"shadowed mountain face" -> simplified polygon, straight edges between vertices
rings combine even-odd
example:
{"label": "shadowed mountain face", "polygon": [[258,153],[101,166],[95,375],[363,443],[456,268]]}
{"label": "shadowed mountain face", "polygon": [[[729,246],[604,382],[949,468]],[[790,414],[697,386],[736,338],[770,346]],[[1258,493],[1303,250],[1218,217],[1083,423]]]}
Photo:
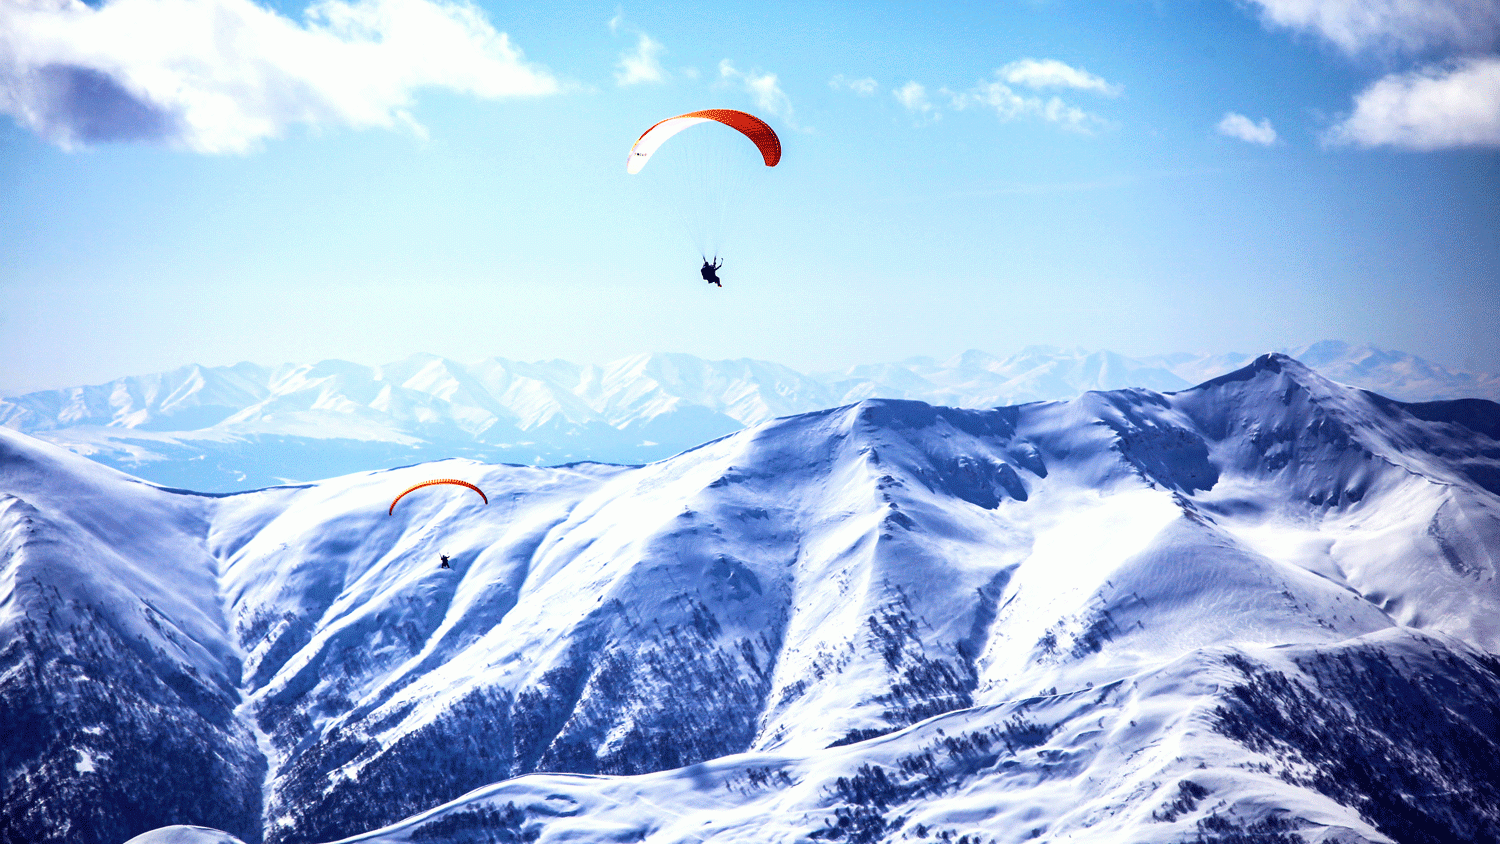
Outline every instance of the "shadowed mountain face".
{"label": "shadowed mountain face", "polygon": [[[1033,347],[1003,358],[972,350],[941,362],[923,358],[812,375],[754,360],[709,361],[683,354],[640,355],[597,367],[558,361],[525,363],[495,358],[468,365],[424,354],[375,368],[335,360],[300,366],[185,367],[171,372],[124,378],[102,385],[37,392],[0,400],[0,424],[53,442],[100,462],[166,486],[195,490],[236,491],[453,457],[531,465],[591,461],[637,464],[660,460],[714,438],[779,417],[875,398],[903,399],[956,407],[980,408],[1073,398],[1086,392],[1139,388],[1173,392],[1250,363],[1248,355],[1178,355],[1138,360],[1109,352]],[[1410,355],[1327,341],[1291,352],[1336,380],[1409,401],[1500,398],[1500,379],[1451,372]]]}
{"label": "shadowed mountain face", "polygon": [[[26,720],[25,740],[7,740],[3,835],[29,840],[112,841],[175,823],[219,827],[247,841],[329,841],[381,828],[378,841],[1480,841],[1500,833],[1500,732],[1500,500],[1486,481],[1500,464],[1492,403],[1404,404],[1330,382],[1286,356],[1274,356],[1174,395],[1134,389],[984,411],[881,399],[767,422],[652,465],[535,468],[448,461],[214,498],[160,490],[20,435],[0,433],[6,580],[0,702]],[[486,490],[488,506],[463,489],[425,488],[386,512],[393,494],[427,477],[462,477]],[[44,832],[65,817],[68,835]]]}

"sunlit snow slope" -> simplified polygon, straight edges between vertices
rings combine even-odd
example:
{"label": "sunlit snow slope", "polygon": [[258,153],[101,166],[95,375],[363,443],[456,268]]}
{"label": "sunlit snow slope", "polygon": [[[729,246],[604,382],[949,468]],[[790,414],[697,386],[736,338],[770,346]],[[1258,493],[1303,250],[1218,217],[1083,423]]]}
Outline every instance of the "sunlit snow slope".
{"label": "sunlit snow slope", "polygon": [[[779,841],[1483,841],[1500,837],[1500,406],[1481,401],[1403,405],[1331,382],[1275,354],[1189,391],[1089,393],[1076,400],[976,411],[881,400],[771,421],[639,469],[589,464],[543,469],[449,461],[216,498],[158,490],[14,433],[0,432],[5,592],[0,704],[26,738],[6,740],[3,838],[115,842],[158,826],[201,823],[253,841]],[[434,487],[385,512],[394,493],[428,477],[463,477],[490,497]]]}
{"label": "sunlit snow slope", "polygon": [[[659,460],[713,438],[780,417],[873,398],[905,399],[952,407],[985,408],[1044,400],[1070,399],[1087,391],[1140,388],[1171,392],[1239,368],[1253,360],[1253,355],[1170,355],[1138,360],[1110,352],[1035,346],[1001,358],[972,349],[942,361],[924,357],[811,375],[756,359],[707,360],[684,354],[641,354],[600,366],[554,361],[526,363],[495,358],[468,364],[424,354],[374,368],[337,360],[269,368],[246,363],[225,367],[192,366],[99,384],[0,397],[0,426],[27,433],[161,485],[225,493],[416,463],[440,456],[533,465],[591,461],[637,464]],[[1472,397],[1500,399],[1500,377],[1453,372],[1408,354],[1326,340],[1286,353],[1336,380],[1408,401]]]}

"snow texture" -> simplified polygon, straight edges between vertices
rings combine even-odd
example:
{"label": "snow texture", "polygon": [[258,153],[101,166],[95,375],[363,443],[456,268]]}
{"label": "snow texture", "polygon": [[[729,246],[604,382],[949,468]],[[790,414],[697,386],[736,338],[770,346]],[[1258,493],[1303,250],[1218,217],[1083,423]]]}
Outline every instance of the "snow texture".
{"label": "snow texture", "polygon": [[[468,365],[424,354],[377,368],[330,360],[312,365],[201,367],[0,399],[0,424],[41,438],[165,486],[208,491],[238,491],[428,461],[439,455],[532,465],[590,461],[637,464],[660,460],[713,438],[779,417],[875,398],[911,399],[946,406],[977,408],[1073,398],[1087,391],[1139,388],[1171,392],[1239,368],[1252,361],[1251,355],[1176,355],[1136,360],[1109,352],[1032,347],[1003,359],[973,350],[942,362],[924,358],[807,376],[771,363],[749,360],[709,361],[682,354],[639,355],[602,366],[580,366],[561,361],[530,363],[491,359]],[[1482,398],[1500,400],[1500,378],[1456,373],[1406,354],[1327,341],[1291,350],[1289,354],[1335,380],[1406,401]]]}
{"label": "snow texture", "polygon": [[199,826],[187,825],[175,825],[168,827],[162,827],[132,838],[125,844],[245,844],[242,840],[221,831]]}
{"label": "snow texture", "polygon": [[[1090,392],[1072,400],[975,410],[883,398],[764,422],[651,465],[513,466],[453,459],[222,496],[161,489],[19,433],[0,431],[0,723],[6,723],[0,841],[212,841],[220,828],[245,842],[1063,842],[1440,842],[1500,840],[1500,406],[1482,400],[1403,403],[1336,383],[1276,353],[1188,390]],[[396,492],[431,477],[460,477],[485,489],[489,503],[458,487],[428,487],[386,512]]]}

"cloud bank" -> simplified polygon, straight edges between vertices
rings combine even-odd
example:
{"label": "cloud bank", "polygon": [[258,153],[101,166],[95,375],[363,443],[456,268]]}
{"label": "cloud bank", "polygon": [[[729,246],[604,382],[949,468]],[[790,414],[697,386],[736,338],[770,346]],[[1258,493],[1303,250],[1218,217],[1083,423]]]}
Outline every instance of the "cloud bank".
{"label": "cloud bank", "polygon": [[1416,151],[1500,146],[1500,56],[1484,55],[1500,44],[1500,0],[1248,0],[1269,24],[1319,35],[1350,55],[1367,52],[1412,56],[1430,62],[1424,66],[1383,76],[1355,96],[1352,112],[1322,136],[1328,146],[1389,147]]}
{"label": "cloud bank", "polygon": [[1448,67],[1433,67],[1384,77],[1356,96],[1353,113],[1324,137],[1327,144],[1365,147],[1384,146],[1423,151],[1459,147],[1500,147],[1500,56],[1465,60]]}
{"label": "cloud bank", "polygon": [[76,0],[0,0],[0,110],[51,142],[66,148],[121,140],[154,143],[204,153],[238,153],[253,149],[263,140],[282,136],[292,125],[364,127],[418,126],[408,111],[418,89],[441,88],[485,98],[536,96],[557,92],[560,84],[544,69],[533,64],[471,4],[441,0],[320,0],[309,7],[301,24],[248,0],[113,0],[96,9]]}
{"label": "cloud bank", "polygon": [[1230,112],[1218,123],[1216,129],[1219,134],[1264,146],[1269,146],[1275,143],[1277,135],[1269,119],[1264,117],[1258,124],[1242,114]]}
{"label": "cloud bank", "polygon": [[1371,49],[1406,52],[1415,52],[1430,48],[1449,47],[1464,50],[1482,50],[1494,45],[1500,35],[1500,4],[1492,0],[1251,0],[1267,22],[1296,30],[1317,33],[1350,54]]}

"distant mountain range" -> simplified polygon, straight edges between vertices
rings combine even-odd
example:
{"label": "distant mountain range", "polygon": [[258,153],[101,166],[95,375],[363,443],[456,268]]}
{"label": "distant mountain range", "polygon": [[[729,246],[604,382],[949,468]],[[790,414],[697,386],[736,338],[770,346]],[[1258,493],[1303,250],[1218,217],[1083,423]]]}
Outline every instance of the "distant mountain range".
{"label": "distant mountain range", "polygon": [[[941,362],[926,357],[812,375],[756,360],[709,361],[685,354],[644,354],[599,366],[556,361],[525,363],[495,358],[468,365],[426,354],[374,368],[341,361],[267,367],[246,363],[225,367],[187,366],[170,372],[122,378],[102,385],[41,391],[0,400],[0,425],[33,435],[163,485],[207,491],[242,490],[455,456],[491,462],[556,465],[585,460],[629,464],[650,462],[769,419],[876,398],[908,399],[946,406],[976,408],[1073,398],[1087,391],[1135,388],[1172,392],[1248,364],[1251,355],[1174,355],[1132,359],[1110,352],[1031,347],[1005,359],[974,350]],[[1500,399],[1500,377],[1453,372],[1408,354],[1328,341],[1285,351],[1335,380],[1408,402],[1467,397]]]}
{"label": "distant mountain range", "polygon": [[[0,429],[0,841],[41,844],[307,844],[502,844],[568,842],[891,844],[1447,844],[1500,840],[1500,405],[1477,399],[1404,404],[1333,382],[1284,355],[1268,355],[1195,387],[1170,393],[1134,388],[980,411],[880,399],[768,421],[645,467],[488,465],[456,459],[249,492],[213,495],[158,488],[18,432]],[[328,401],[393,408],[426,365],[373,389],[359,370]],[[462,477],[488,493],[432,486],[387,506],[397,492],[431,477]],[[448,399],[473,387],[450,373]]]}

